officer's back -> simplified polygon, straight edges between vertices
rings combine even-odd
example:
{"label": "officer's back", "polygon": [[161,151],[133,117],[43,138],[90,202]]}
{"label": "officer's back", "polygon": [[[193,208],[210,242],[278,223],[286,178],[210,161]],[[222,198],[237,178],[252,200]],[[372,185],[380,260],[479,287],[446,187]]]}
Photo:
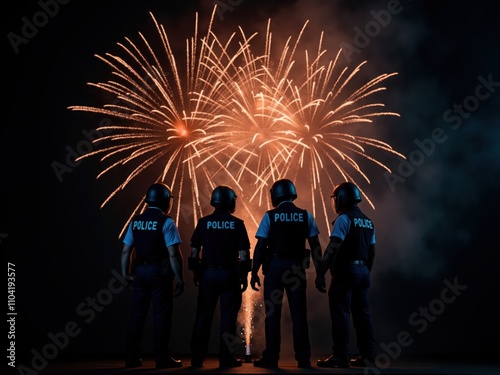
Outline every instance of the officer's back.
{"label": "officer's back", "polygon": [[269,217],[270,225],[268,237],[268,244],[271,254],[281,257],[286,257],[299,259],[303,252],[305,245],[306,238],[308,237],[308,215],[307,211],[297,207],[291,200],[283,201],[276,208],[271,210],[267,213]]}
{"label": "officer's back", "polygon": [[241,235],[244,225],[242,220],[236,217],[224,209],[215,209],[213,213],[206,216],[200,219],[197,230],[198,230],[193,237],[197,243],[203,244],[203,252],[202,263],[209,265],[236,265],[239,258],[238,248],[234,245],[241,243]]}
{"label": "officer's back", "polygon": [[160,209],[155,207],[149,207],[145,212],[135,217],[132,221],[131,226],[136,247],[138,260],[149,260],[147,261],[159,260],[163,258],[167,258],[168,254],[164,236],[162,229],[166,221],[169,217]]}

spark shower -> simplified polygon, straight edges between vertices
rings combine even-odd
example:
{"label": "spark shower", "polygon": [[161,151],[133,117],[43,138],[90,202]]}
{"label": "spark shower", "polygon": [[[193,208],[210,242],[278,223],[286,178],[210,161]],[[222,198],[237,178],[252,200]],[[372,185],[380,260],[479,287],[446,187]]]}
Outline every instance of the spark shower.
{"label": "spark shower", "polygon": [[[115,100],[101,106],[69,106],[70,110],[97,113],[114,119],[112,124],[98,128],[107,134],[93,141],[99,143],[99,147],[77,159],[99,156],[104,166],[97,179],[118,170],[124,176],[104,201],[101,208],[128,186],[141,179],[146,171],[154,171],[158,181],[170,186],[176,198],[175,222],[187,215],[194,228],[199,218],[207,213],[206,201],[214,187],[223,183],[234,188],[238,196],[236,214],[247,221],[251,239],[263,213],[270,207],[269,188],[275,180],[286,177],[310,188],[310,210],[317,219],[329,226],[327,202],[332,186],[347,180],[357,183],[365,200],[374,208],[369,196],[358,181],[371,182],[358,161],[362,158],[387,171],[392,171],[372,153],[384,151],[405,158],[388,144],[378,139],[356,134],[364,125],[373,126],[376,117],[400,115],[384,109],[385,105],[375,100],[376,94],[387,89],[381,84],[398,73],[381,74],[360,84],[358,76],[367,61],[351,67],[340,64],[341,49],[331,56],[323,46],[324,33],[320,33],[311,51],[301,42],[309,21],[283,42],[276,43],[269,18],[263,38],[257,32],[248,35],[241,26],[223,39],[213,29],[215,6],[206,32],[200,35],[198,13],[195,18],[193,35],[186,39],[182,54],[173,44],[164,26],[150,13],[157,34],[153,40],[140,32],[138,43],[129,38],[117,43],[120,54],[95,55],[112,71],[108,82],[88,83]],[[246,345],[250,344],[253,327],[252,319],[254,307],[260,303],[257,293],[248,290],[245,294],[241,314]],[[123,234],[130,219],[145,209],[142,190],[119,236]]]}

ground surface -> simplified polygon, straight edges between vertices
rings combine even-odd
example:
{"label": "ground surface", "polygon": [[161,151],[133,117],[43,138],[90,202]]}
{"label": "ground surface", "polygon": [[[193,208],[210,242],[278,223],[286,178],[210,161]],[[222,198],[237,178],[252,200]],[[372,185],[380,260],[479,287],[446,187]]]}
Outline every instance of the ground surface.
{"label": "ground surface", "polygon": [[348,369],[332,369],[318,368],[314,361],[311,369],[298,369],[294,360],[280,360],[278,369],[267,369],[255,368],[252,363],[243,363],[243,367],[225,370],[218,369],[218,362],[216,358],[206,360],[202,369],[194,369],[190,367],[190,358],[182,358],[184,367],[176,369],[156,370],[154,366],[154,360],[145,358],[142,368],[130,369],[125,369],[121,360],[114,359],[82,360],[62,361],[50,364],[41,374],[67,374],[71,375],[94,374],[145,374],[168,373],[197,373],[202,374],[206,373],[245,374],[326,374],[330,373],[343,374],[406,374],[416,375],[420,374],[431,375],[500,375],[500,363],[487,363],[479,361],[439,360],[428,360],[424,361],[414,360],[406,360],[394,361],[388,368],[365,369],[352,367]]}

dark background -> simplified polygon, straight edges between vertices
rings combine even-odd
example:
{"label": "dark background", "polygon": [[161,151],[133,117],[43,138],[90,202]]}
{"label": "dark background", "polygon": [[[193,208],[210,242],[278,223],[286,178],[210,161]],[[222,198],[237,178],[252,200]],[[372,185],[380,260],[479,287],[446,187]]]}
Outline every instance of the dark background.
{"label": "dark background", "polygon": [[[392,361],[407,357],[427,358],[436,356],[487,360],[498,356],[500,325],[498,266],[500,259],[497,239],[499,207],[497,193],[500,179],[499,136],[499,84],[493,85],[489,98],[473,101],[481,77],[500,83],[499,27],[495,10],[488,1],[400,1],[398,6],[402,8],[360,52],[352,55],[352,64],[368,60],[370,75],[398,72],[387,84],[388,89],[382,96],[389,110],[399,113],[402,117],[377,120],[375,134],[407,157],[418,148],[415,140],[429,139],[435,128],[441,128],[448,138],[425,157],[424,161],[391,190],[380,168],[371,169],[371,184],[366,189],[375,204],[375,211],[364,202],[361,207],[375,220],[378,232],[378,251],[371,295],[377,338],[382,353],[391,354],[386,348],[403,332],[409,332],[413,342],[392,355]],[[102,105],[102,93],[86,84],[109,80],[109,69],[93,56],[115,50],[117,41],[153,31],[149,10],[163,23],[173,41],[178,34],[181,45],[192,30],[195,10],[206,22],[215,2],[185,1],[72,1],[58,6],[39,29],[15,50],[7,35],[23,35],[23,17],[30,20],[43,8],[35,0],[11,3],[3,12],[3,88],[1,243],[5,276],[8,262],[15,264],[16,328],[16,364],[30,364],[36,350],[41,352],[50,340],[48,336],[64,330],[67,323],[74,321],[81,330],[57,354],[53,360],[81,357],[120,356],[129,308],[129,292],[116,293],[91,316],[80,313],[79,307],[104,292],[119,266],[121,243],[118,236],[134,205],[129,202],[138,200],[150,181],[139,182],[134,191],[122,194],[101,209],[100,205],[113,188],[95,177],[102,169],[97,158],[88,157],[58,179],[53,169],[53,162],[66,163],[69,148],[74,150],[99,123],[99,115],[68,110],[69,105]],[[220,1],[230,7],[214,21],[220,34],[239,26],[260,31],[271,16],[276,32],[295,33],[308,18],[312,32],[325,30],[325,49],[336,53],[342,42],[353,46],[357,28],[363,29],[374,15],[394,1]],[[180,355],[189,354],[189,338],[194,316],[196,288],[189,282],[184,295],[175,301],[172,349]],[[310,331],[314,357],[330,353],[329,322],[326,299],[309,284]],[[446,111],[468,103],[478,104],[460,120],[457,130],[442,116]],[[442,292],[447,286],[445,280],[467,286],[453,302],[443,303]],[[179,223],[184,242],[182,250],[186,258],[192,224]],[[292,354],[289,329],[284,328],[283,355]],[[381,156],[396,174],[401,162],[392,156]],[[254,341],[254,355],[262,349],[263,335]],[[306,193],[296,201],[309,209]],[[151,338],[152,324],[148,322],[145,339]],[[413,314],[418,313],[420,323],[410,324]],[[322,228],[322,241],[326,241],[329,228]],[[256,330],[262,329],[263,320],[256,321]],[[284,314],[284,324],[289,327],[289,317]],[[431,311],[425,319],[422,307]],[[217,347],[213,338],[211,351]]]}

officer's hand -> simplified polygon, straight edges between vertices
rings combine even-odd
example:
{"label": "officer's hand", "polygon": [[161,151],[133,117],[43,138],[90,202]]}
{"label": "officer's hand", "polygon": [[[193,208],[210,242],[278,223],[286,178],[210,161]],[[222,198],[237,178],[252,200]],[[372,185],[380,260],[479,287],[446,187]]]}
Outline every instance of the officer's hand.
{"label": "officer's hand", "polygon": [[315,286],[318,291],[322,293],[326,293],[326,281],[324,276],[317,276],[315,280]]}
{"label": "officer's hand", "polygon": [[179,296],[183,293],[184,289],[184,281],[178,281],[175,286],[174,295],[174,297],[178,297]]}
{"label": "officer's hand", "polygon": [[240,279],[240,286],[242,294],[244,292],[245,292],[248,286],[248,280],[246,276],[245,276]]}
{"label": "officer's hand", "polygon": [[251,287],[253,290],[258,291],[260,290],[254,285],[256,284],[260,287],[261,285],[259,276],[255,274],[252,274],[251,281],[250,280]]}
{"label": "officer's hand", "polygon": [[196,287],[199,287],[200,280],[200,276],[198,272],[193,272],[193,282]]}
{"label": "officer's hand", "polygon": [[126,286],[128,290],[132,290],[133,283],[134,277],[135,276],[129,275],[125,275],[123,276],[126,283]]}

